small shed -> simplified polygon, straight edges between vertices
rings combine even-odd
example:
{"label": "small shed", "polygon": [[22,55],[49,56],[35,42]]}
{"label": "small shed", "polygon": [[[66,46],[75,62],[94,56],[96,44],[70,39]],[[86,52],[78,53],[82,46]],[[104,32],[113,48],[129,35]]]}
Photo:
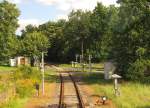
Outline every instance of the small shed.
{"label": "small shed", "polygon": [[29,57],[19,56],[11,59],[10,60],[10,66],[13,66],[11,67],[16,66],[25,65],[29,65],[30,63],[30,58]]}

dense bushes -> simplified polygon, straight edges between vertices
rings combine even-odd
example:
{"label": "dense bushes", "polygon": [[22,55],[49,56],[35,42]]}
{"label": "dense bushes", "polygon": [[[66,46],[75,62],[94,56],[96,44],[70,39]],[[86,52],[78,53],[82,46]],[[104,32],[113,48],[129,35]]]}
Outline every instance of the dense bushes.
{"label": "dense bushes", "polygon": [[16,92],[20,97],[24,97],[29,96],[33,93],[35,89],[34,85],[36,84],[34,83],[39,83],[40,81],[40,72],[37,70],[29,66],[22,66],[18,68],[14,73],[15,82],[16,86]]}
{"label": "dense bushes", "polygon": [[34,93],[34,81],[33,81],[30,79],[25,79],[23,80],[18,80],[16,83],[17,87],[16,85],[16,92],[21,98],[30,96],[30,95]]}
{"label": "dense bushes", "polygon": [[137,60],[133,63],[131,64],[127,72],[128,72],[126,75],[126,77],[130,79],[135,80],[143,79],[144,77],[144,75],[146,71],[149,64],[150,63],[144,60],[138,60],[140,59]]}

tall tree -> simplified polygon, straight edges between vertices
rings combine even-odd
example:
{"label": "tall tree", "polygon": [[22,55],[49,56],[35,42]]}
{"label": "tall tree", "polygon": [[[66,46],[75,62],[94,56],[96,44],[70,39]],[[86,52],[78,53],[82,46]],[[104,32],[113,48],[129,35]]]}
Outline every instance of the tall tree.
{"label": "tall tree", "polygon": [[48,50],[48,54],[46,58],[47,61],[56,62],[60,62],[64,61],[65,55],[64,53],[65,47],[64,48],[65,43],[64,34],[63,32],[64,26],[66,22],[65,20],[60,20],[56,22],[50,22],[52,21],[46,22],[46,23],[39,26],[39,30],[47,36],[50,44],[51,44],[51,46]]}
{"label": "tall tree", "polygon": [[138,0],[140,1],[132,0],[119,0],[118,3],[120,3],[119,16],[118,24],[117,24],[114,37],[114,53],[116,61],[117,61],[120,73],[126,78],[133,79],[135,78],[136,79],[143,77],[146,70],[143,70],[147,68],[148,67],[144,67],[142,71],[136,71],[139,70],[139,66],[147,66],[145,65],[140,65],[146,62],[142,62],[150,59],[150,48],[149,50],[150,42],[150,32],[149,28],[150,22],[150,11],[149,4],[148,0]]}
{"label": "tall tree", "polygon": [[85,53],[88,48],[89,48],[90,42],[89,38],[90,34],[90,20],[91,12],[89,11],[85,11],[85,12],[81,10],[76,10],[78,11],[72,11],[69,15],[69,21],[66,23],[64,31],[64,35],[66,36],[66,40],[68,41],[66,44],[66,46],[68,50],[67,51],[68,59],[70,59],[70,60],[74,58],[75,54],[77,54],[77,53],[85,56]]}
{"label": "tall tree", "polygon": [[47,50],[50,45],[48,39],[45,35],[40,32],[36,31],[33,31],[31,32],[28,33],[28,32],[24,35],[23,40],[22,39],[23,45],[22,54],[31,58],[31,64],[33,67],[34,60],[35,62],[35,57],[38,58],[40,58],[43,51],[46,55],[47,51]]}
{"label": "tall tree", "polygon": [[4,0],[5,1],[0,2],[0,61],[8,60],[11,57],[15,55],[17,51],[16,51],[18,48],[17,41],[18,43],[15,33],[18,26],[18,17],[20,14],[19,10],[18,9],[15,4],[10,3]]}
{"label": "tall tree", "polygon": [[108,59],[112,59],[111,53],[112,49],[112,45],[113,31],[114,27],[117,22],[118,16],[118,8],[113,5],[111,5],[108,7],[105,6],[101,3],[97,3],[97,5],[93,11],[92,15],[91,16],[91,41],[92,43],[91,48],[91,52],[95,57],[96,61],[103,61]]}

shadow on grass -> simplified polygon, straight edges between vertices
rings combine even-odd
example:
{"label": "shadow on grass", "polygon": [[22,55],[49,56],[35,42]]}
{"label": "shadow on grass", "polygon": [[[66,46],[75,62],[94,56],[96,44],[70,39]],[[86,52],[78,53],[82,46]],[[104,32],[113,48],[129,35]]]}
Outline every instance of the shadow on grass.
{"label": "shadow on grass", "polygon": [[55,75],[46,75],[45,77],[45,81],[49,83],[55,83],[53,82],[58,83],[59,83],[59,76]]}
{"label": "shadow on grass", "polygon": [[[102,85],[107,84],[112,84],[113,81],[111,80],[105,80],[104,78],[104,74],[102,73],[92,73],[88,74],[82,73],[84,74],[80,74],[81,77],[83,82],[87,84],[104,84]],[[78,75],[78,76],[79,76],[80,75]]]}
{"label": "shadow on grass", "polygon": [[92,67],[92,69],[100,71],[104,71],[104,68],[102,68]]}

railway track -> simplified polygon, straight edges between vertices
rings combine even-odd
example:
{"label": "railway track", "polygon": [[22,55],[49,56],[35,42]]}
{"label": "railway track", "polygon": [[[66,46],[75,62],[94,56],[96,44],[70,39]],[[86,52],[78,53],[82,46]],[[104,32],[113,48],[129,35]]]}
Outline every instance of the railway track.
{"label": "railway track", "polygon": [[72,73],[60,73],[60,83],[61,81],[60,90],[59,104],[58,108],[85,108],[84,101],[83,103],[82,97],[80,93],[79,89],[72,75],[70,74]]}

